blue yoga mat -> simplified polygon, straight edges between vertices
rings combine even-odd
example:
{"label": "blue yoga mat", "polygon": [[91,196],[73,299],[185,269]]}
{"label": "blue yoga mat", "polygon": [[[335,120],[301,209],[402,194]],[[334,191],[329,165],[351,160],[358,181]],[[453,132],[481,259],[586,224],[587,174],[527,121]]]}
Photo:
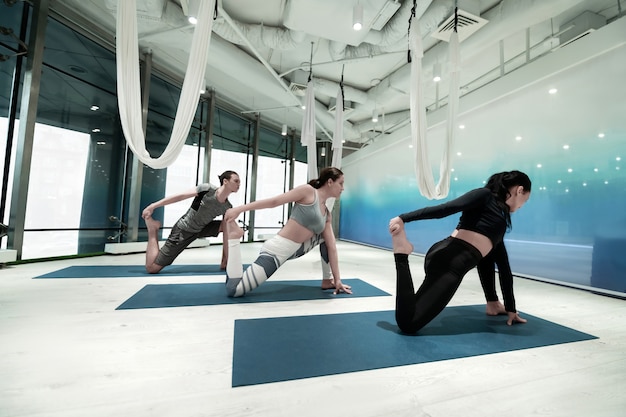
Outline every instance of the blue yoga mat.
{"label": "blue yoga mat", "polygon": [[35,277],[36,279],[45,278],[109,278],[132,277],[140,277],[164,275],[167,276],[172,275],[176,276],[181,275],[225,275],[225,271],[220,269],[219,264],[200,265],[202,264],[191,264],[187,265],[172,265],[164,267],[157,275],[147,273],[143,265],[92,265],[72,266]]}
{"label": "blue yoga mat", "polygon": [[506,316],[486,316],[483,305],[475,306],[446,307],[440,315],[415,335],[400,334],[395,322],[395,311],[388,311],[239,320],[235,322],[232,380],[233,387],[282,381],[407,365],[475,356],[593,339],[597,337],[536,317],[520,313],[529,323],[506,326]]}
{"label": "blue yoga mat", "polygon": [[320,290],[321,280],[268,281],[243,297],[231,298],[226,295],[225,285],[221,283],[195,283],[147,285],[118,307],[116,310],[151,308],[214,305],[304,300],[315,300],[319,299],[388,296],[391,295],[359,279],[342,279],[343,283],[352,286],[353,294],[333,294],[333,290]]}

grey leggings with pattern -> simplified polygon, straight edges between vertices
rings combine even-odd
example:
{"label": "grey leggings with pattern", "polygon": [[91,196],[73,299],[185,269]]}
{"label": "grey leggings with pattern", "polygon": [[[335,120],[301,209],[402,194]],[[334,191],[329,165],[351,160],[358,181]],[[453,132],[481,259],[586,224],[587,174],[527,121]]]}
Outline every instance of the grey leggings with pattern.
{"label": "grey leggings with pattern", "polygon": [[331,278],[326,245],[321,235],[315,235],[309,240],[303,243],[294,242],[281,236],[277,235],[264,243],[256,260],[244,271],[241,259],[240,240],[229,240],[229,256],[226,270],[227,274],[226,285],[227,295],[231,297],[240,297],[256,288],[272,276],[280,266],[288,260],[300,257],[312,250],[315,246],[320,245],[320,249],[322,261],[323,278]]}

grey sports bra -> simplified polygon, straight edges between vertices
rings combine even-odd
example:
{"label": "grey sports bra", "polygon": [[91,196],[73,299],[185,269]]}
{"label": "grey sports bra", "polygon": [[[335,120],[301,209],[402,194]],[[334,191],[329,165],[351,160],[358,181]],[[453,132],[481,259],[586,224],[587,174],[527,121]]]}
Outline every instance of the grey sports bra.
{"label": "grey sports bra", "polygon": [[327,211],[323,216],[320,210],[317,190],[315,190],[315,199],[313,203],[305,205],[299,203],[295,203],[291,214],[291,218],[304,227],[316,234],[320,234],[324,229],[327,217]]}

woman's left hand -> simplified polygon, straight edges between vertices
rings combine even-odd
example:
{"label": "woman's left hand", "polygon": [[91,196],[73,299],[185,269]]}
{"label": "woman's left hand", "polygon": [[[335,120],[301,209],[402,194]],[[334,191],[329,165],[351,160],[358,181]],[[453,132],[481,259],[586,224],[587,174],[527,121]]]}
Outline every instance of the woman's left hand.
{"label": "woman's left hand", "polygon": [[509,326],[514,324],[515,323],[527,323],[526,319],[521,318],[517,312],[507,312],[508,317],[507,324]]}
{"label": "woman's left hand", "polygon": [[341,293],[352,294],[352,291],[350,286],[349,285],[345,285],[339,280],[335,279],[335,290],[332,294],[337,294]]}

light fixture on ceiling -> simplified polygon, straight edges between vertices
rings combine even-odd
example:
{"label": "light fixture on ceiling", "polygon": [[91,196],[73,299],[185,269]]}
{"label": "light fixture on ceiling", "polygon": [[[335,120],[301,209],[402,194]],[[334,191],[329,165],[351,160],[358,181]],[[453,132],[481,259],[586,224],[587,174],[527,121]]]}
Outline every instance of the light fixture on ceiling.
{"label": "light fixture on ceiling", "polygon": [[287,134],[287,124],[283,124],[282,127],[281,134],[282,136],[286,136]]}
{"label": "light fixture on ceiling", "polygon": [[552,89],[549,89],[548,93],[553,95],[554,94],[555,94],[559,91],[555,88],[550,88]]}
{"label": "light fixture on ceiling", "polygon": [[327,156],[326,155],[326,147],[324,146],[322,147],[321,148],[321,154],[319,154],[323,157]]}
{"label": "light fixture on ceiling", "polygon": [[353,8],[353,28],[355,31],[359,31],[362,29],[363,25],[363,8],[360,3],[357,3]]}
{"label": "light fixture on ceiling", "polygon": [[439,63],[435,63],[433,69],[433,80],[434,82],[438,82],[441,81],[441,64]]}
{"label": "light fixture on ceiling", "polygon": [[377,123],[378,121],[378,109],[376,108],[374,108],[372,112],[372,119],[371,119],[373,123]]}

